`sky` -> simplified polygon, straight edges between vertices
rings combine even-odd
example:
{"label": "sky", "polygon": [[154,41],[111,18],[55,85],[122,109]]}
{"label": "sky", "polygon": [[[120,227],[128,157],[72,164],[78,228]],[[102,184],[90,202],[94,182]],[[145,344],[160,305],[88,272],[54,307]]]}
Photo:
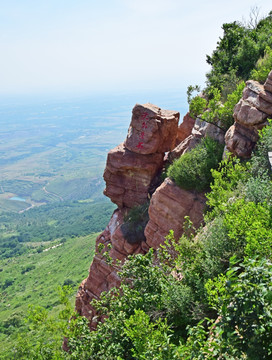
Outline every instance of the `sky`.
{"label": "sky", "polygon": [[248,0],[210,0],[89,0],[0,0],[0,96],[34,94],[60,94],[69,93],[73,94],[113,92],[164,91],[186,89],[189,84],[205,84],[205,73],[210,70],[206,62],[206,54],[211,54],[222,33],[222,23],[247,20],[251,9],[257,6],[260,11],[260,16],[268,14],[272,9],[271,0],[254,1]]}

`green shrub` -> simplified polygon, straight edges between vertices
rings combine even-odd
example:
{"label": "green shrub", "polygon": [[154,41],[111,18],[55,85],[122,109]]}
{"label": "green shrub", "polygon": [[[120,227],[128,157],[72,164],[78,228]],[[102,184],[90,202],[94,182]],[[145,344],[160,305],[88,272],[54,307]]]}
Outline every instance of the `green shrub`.
{"label": "green shrub", "polygon": [[233,116],[233,111],[235,106],[239,101],[242,96],[242,94],[245,84],[242,80],[235,87],[235,88],[231,93],[226,95],[226,100],[222,104],[222,96],[220,92],[217,88],[212,87],[208,90],[208,94],[207,94],[210,99],[209,101],[199,96],[194,97],[190,102],[189,110],[191,116],[195,118],[198,117],[206,122],[214,124],[220,128],[225,131],[232,125],[234,121]]}
{"label": "green shrub", "polygon": [[251,78],[260,82],[263,83],[266,81],[268,75],[272,69],[272,50],[268,45],[265,50],[264,56],[257,61],[256,65],[256,69],[252,70],[251,74]]}
{"label": "green shrub", "polygon": [[211,169],[216,168],[222,157],[223,150],[223,146],[214,140],[208,137],[204,139],[203,138],[200,144],[190,151],[184,154],[178,159],[168,168],[167,175],[179,186],[184,189],[189,190],[193,189],[199,191],[207,190],[212,180]]}
{"label": "green shrub", "polygon": [[246,200],[254,202],[257,204],[258,202],[262,203],[267,202],[271,207],[272,203],[272,183],[270,177],[266,174],[261,175],[263,176],[251,177],[250,177],[246,184],[245,191]]}
{"label": "green shrub", "polygon": [[210,211],[206,215],[206,221],[210,220],[214,218],[220,214],[225,212],[230,199],[234,199],[242,195],[241,191],[236,190],[244,185],[250,176],[249,171],[249,164],[241,162],[238,158],[234,158],[228,157],[227,159],[223,160],[220,164],[218,169],[214,169],[211,171],[213,179],[213,182],[211,186],[211,192],[206,194],[207,200],[207,204],[210,208]]}
{"label": "green shrub", "polygon": [[121,225],[121,229],[124,236],[126,240],[130,243],[137,243],[145,240],[144,230],[147,223],[149,219],[148,212],[149,203],[147,202],[141,205],[137,206],[136,206],[129,210],[127,214],[124,218],[124,224]]}
{"label": "green shrub", "polygon": [[243,249],[245,255],[252,257],[259,255],[260,256],[269,258],[272,254],[272,246],[271,209],[265,204],[250,202],[248,202],[243,199],[238,199],[235,203],[230,203],[226,210],[226,213],[224,217],[224,223],[227,229],[229,240],[237,243],[237,248]]}
{"label": "green shrub", "polygon": [[260,137],[256,147],[253,153],[253,155],[251,161],[251,175],[255,177],[260,176],[262,177],[265,173],[266,174],[271,177],[272,174],[271,167],[269,160],[268,153],[272,151],[272,124],[270,119],[269,121],[269,125],[263,128],[263,130],[259,133]]}

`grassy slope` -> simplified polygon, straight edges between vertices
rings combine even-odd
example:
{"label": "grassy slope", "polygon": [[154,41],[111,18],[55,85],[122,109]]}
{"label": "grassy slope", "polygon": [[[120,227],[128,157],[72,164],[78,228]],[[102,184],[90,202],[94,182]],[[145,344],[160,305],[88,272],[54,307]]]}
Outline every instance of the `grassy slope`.
{"label": "grassy slope", "polygon": [[[11,315],[18,314],[22,318],[26,315],[28,304],[40,305],[53,310],[59,305],[57,290],[58,286],[62,286],[65,280],[70,279],[74,282],[75,293],[72,297],[74,301],[77,288],[81,281],[87,277],[90,264],[94,254],[96,233],[88,236],[68,239],[64,244],[56,248],[40,253],[24,254],[16,258],[6,259],[0,261],[1,277],[1,283],[4,284],[6,280],[14,280],[13,284],[9,286],[1,292],[0,310],[0,322],[7,320]],[[13,340],[4,334],[0,334],[0,353],[6,352],[12,341]],[[31,265],[36,267],[28,272],[22,273],[26,267]],[[53,245],[50,241],[49,248]]]}

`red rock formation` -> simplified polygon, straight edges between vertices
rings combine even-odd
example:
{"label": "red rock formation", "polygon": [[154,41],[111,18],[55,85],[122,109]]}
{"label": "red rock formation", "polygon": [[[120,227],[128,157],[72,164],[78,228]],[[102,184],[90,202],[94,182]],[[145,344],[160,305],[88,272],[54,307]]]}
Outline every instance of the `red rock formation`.
{"label": "red rock formation", "polygon": [[255,145],[257,141],[258,137],[256,130],[247,128],[237,122],[232,126],[230,127],[225,136],[225,140],[227,145],[227,149],[232,153],[237,156],[243,158],[249,158]]}
{"label": "red rock formation", "polygon": [[[118,206],[105,230],[97,239],[97,251],[90,269],[88,278],[82,282],[76,301],[76,309],[80,315],[86,316],[90,321],[91,328],[96,328],[95,311],[90,304],[90,300],[99,298],[102,291],[107,291],[114,286],[119,286],[120,280],[117,274],[116,263],[108,264],[104,256],[106,250],[114,261],[119,260],[123,262],[129,254],[146,253],[150,247],[157,249],[164,241],[169,230],[173,229],[175,238],[182,236],[184,217],[189,216],[195,227],[199,227],[203,220],[203,212],[205,205],[205,196],[196,192],[183,190],[173,183],[170,179],[166,179],[156,190],[152,196],[149,211],[149,220],[145,230],[146,241],[131,244],[125,239],[122,232],[123,216],[128,209],[145,202],[152,193],[156,178],[163,164],[164,152],[169,152],[168,158],[172,160],[196,145],[201,137],[208,135],[223,141],[223,134],[213,125],[197,120],[192,128],[193,121],[188,116],[184,118],[184,125],[177,131],[179,113],[172,111],[166,111],[150,104],[136,105],[133,110],[132,118],[126,141],[109,152],[104,177],[106,184],[105,194]],[[268,116],[272,114],[272,71],[264,86],[252,81],[248,81],[242,98],[235,108],[234,115],[235,123],[226,134],[225,139],[228,150],[241,157],[249,157],[258,136],[256,131],[265,124]],[[101,253],[98,251],[101,243],[104,249]],[[179,145],[174,149],[176,141],[181,141]]]}
{"label": "red rock formation", "polygon": [[205,195],[192,191],[188,191],[180,188],[171,180],[168,177],[159,188],[155,192],[152,197],[149,208],[149,221],[145,229],[146,242],[148,246],[156,249],[165,241],[165,237],[172,228],[175,238],[178,239],[183,233],[184,216],[189,216],[195,227],[198,228],[203,221],[203,212],[206,201]]}
{"label": "red rock formation", "polygon": [[[154,185],[156,176],[163,164],[164,152],[173,149],[175,144],[179,116],[178,112],[162,110],[151,104],[136,105],[133,110],[131,123],[126,141],[109,152],[104,177],[106,184],[105,194],[118,206],[105,230],[96,240],[96,254],[91,265],[88,278],[82,282],[76,300],[76,311],[90,320],[90,326],[93,330],[97,323],[95,310],[90,304],[90,300],[99,298],[102,291],[107,291],[113,287],[120,285],[120,280],[117,274],[117,268],[114,264],[108,264],[103,255],[107,250],[110,257],[114,260],[124,261],[129,254],[145,253],[148,249],[147,244],[135,243],[130,243],[124,238],[121,227],[124,222],[123,216],[126,211],[136,205],[142,204],[148,199],[150,187]],[[101,254],[98,250],[101,244],[104,249]]]}
{"label": "red rock formation", "polygon": [[195,147],[196,145],[200,143],[201,138],[200,136],[190,135],[188,137],[179,144],[170,152],[169,153],[167,157],[167,160],[171,163],[176,159],[178,159],[181,155]]}
{"label": "red rock formation", "polygon": [[[97,319],[93,320],[94,315],[96,315],[95,309],[91,306],[90,301],[93,299],[98,299],[102,291],[109,291],[112,287],[116,287],[120,286],[120,279],[117,273],[118,268],[114,261],[119,259],[122,263],[126,258],[130,254],[144,253],[139,243],[130,244],[124,237],[122,233],[121,227],[123,223],[123,211],[117,209],[113,214],[108,225],[102,234],[97,237],[96,244],[96,253],[90,268],[88,278],[84,280],[81,284],[77,295],[75,308],[79,315],[84,316],[90,320],[90,327],[94,329],[97,323]],[[113,259],[113,264],[107,263],[107,259],[104,255],[107,250],[109,256]],[[99,250],[100,244],[102,244],[103,250]]]}
{"label": "red rock formation", "polygon": [[147,200],[149,187],[153,178],[162,167],[163,163],[163,153],[157,153],[146,155],[132,152],[125,148],[123,144],[121,144],[109,152],[106,167],[104,174],[104,179],[106,183],[106,187],[104,194],[110,198],[119,208],[126,207],[130,208],[136,205],[139,205],[143,203]]}
{"label": "red rock formation", "polygon": [[258,130],[265,126],[267,123],[267,118],[272,115],[272,92],[269,91],[272,90],[271,84],[272,82],[272,73],[271,71],[264,86],[255,81],[251,80],[247,81],[245,89],[244,89],[242,98],[234,108],[234,114],[235,124],[226,132],[225,139],[227,149],[235,155],[244,158],[249,158],[258,138]]}
{"label": "red rock formation", "polygon": [[176,146],[182,142],[189,136],[190,136],[193,128],[195,124],[195,119],[192,118],[188,112],[185,116],[184,115],[183,122],[178,126],[176,142]]}
{"label": "red rock formation", "polygon": [[268,76],[264,85],[264,89],[267,91],[271,92],[272,94],[272,70],[271,70]]}
{"label": "red rock formation", "polygon": [[132,112],[132,118],[127,137],[124,146],[131,151],[135,153],[144,154],[163,153],[172,150],[175,146],[175,141],[177,132],[179,117],[179,113],[174,111],[163,110],[156,106],[149,103],[148,104],[142,105],[136,104]]}

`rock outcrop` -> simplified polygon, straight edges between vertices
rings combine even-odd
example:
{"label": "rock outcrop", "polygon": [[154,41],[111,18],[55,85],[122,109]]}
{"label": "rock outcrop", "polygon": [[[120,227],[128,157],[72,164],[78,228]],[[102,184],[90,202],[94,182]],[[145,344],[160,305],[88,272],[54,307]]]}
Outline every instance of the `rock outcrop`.
{"label": "rock outcrop", "polygon": [[[82,282],[76,298],[76,311],[90,320],[90,328],[95,329],[97,321],[95,309],[91,306],[90,301],[99,297],[102,291],[106,291],[120,284],[120,280],[117,274],[117,266],[114,260],[124,261],[129,254],[145,253],[149,248],[144,241],[130,243],[123,235],[122,228],[124,221],[124,216],[130,208],[145,203],[151,195],[156,176],[163,166],[164,153],[172,150],[175,146],[179,117],[179,112],[163,110],[153,104],[137,105],[132,110],[132,118],[126,141],[109,152],[104,175],[106,186],[104,193],[118,206],[105,230],[96,240],[96,254],[91,265],[88,278]],[[105,252],[113,259],[113,263],[106,263]]]}
{"label": "rock outcrop", "polygon": [[136,104],[132,112],[132,118],[124,146],[129,150],[135,153],[144,154],[164,153],[171,150],[175,147],[175,143],[179,119],[179,113],[174,111],[163,110],[156,106],[149,103],[148,104],[142,105]]}
{"label": "rock outcrop", "polygon": [[193,128],[195,124],[195,119],[192,118],[188,112],[183,118],[183,121],[178,127],[176,141],[176,146],[182,142],[189,136],[190,136]]}
{"label": "rock outcrop", "polygon": [[226,133],[225,140],[227,149],[235,155],[244,158],[249,158],[258,138],[258,130],[262,129],[267,123],[267,118],[272,116],[272,70],[263,86],[256,81],[250,80],[246,82],[246,86],[243,92],[242,98],[234,108],[234,118],[235,122]]}
{"label": "rock outcrop", "polygon": [[162,184],[153,195],[149,207],[149,221],[145,229],[146,242],[148,246],[157,249],[165,240],[165,236],[168,235],[170,230],[174,230],[174,236],[177,240],[182,235],[183,229],[184,217],[189,216],[195,227],[198,228],[203,221],[203,213],[206,202],[204,194],[199,193],[192,191],[188,191],[180,188],[172,181],[167,177]]}
{"label": "rock outcrop", "polygon": [[103,193],[110,198],[112,202],[116,204],[120,208],[126,207],[131,208],[134,206],[142,204],[147,200],[149,187],[158,170],[162,168],[164,153],[142,154],[136,153],[129,150],[122,144],[121,144],[109,152],[104,173],[104,179],[106,183],[106,188]]}
{"label": "rock outcrop", "polygon": [[[132,112],[132,118],[126,141],[109,152],[104,177],[106,184],[105,193],[117,206],[108,225],[102,234],[96,239],[96,254],[91,265],[88,278],[83,281],[78,292],[76,303],[76,311],[89,319],[91,329],[95,329],[98,320],[94,309],[90,303],[91,299],[98,299],[103,291],[107,291],[113,287],[120,285],[120,280],[117,274],[118,266],[123,263],[129,254],[146,253],[150,247],[157,249],[164,241],[167,234],[172,229],[177,240],[182,234],[185,215],[189,216],[195,227],[199,227],[203,221],[203,212],[205,205],[205,198],[204,194],[181,189],[168,178],[161,183],[159,175],[165,161],[172,161],[198,144],[202,137],[209,135],[222,143],[225,139],[227,149],[237,156],[244,158],[250,157],[253,148],[258,138],[258,130],[265,126],[268,117],[272,115],[272,70],[266,82],[262,85],[254,81],[248,81],[244,90],[242,98],[234,109],[234,116],[235,122],[226,133],[225,138],[222,131],[214,125],[206,123],[198,119],[194,121],[188,114],[184,117],[183,123],[178,127],[179,113],[174,111],[166,111],[152,104],[136,105]],[[148,211],[149,219],[141,237],[131,240],[124,235],[124,217],[133,206],[144,204],[151,199]],[[108,255],[113,259],[109,263],[107,260]]]}

